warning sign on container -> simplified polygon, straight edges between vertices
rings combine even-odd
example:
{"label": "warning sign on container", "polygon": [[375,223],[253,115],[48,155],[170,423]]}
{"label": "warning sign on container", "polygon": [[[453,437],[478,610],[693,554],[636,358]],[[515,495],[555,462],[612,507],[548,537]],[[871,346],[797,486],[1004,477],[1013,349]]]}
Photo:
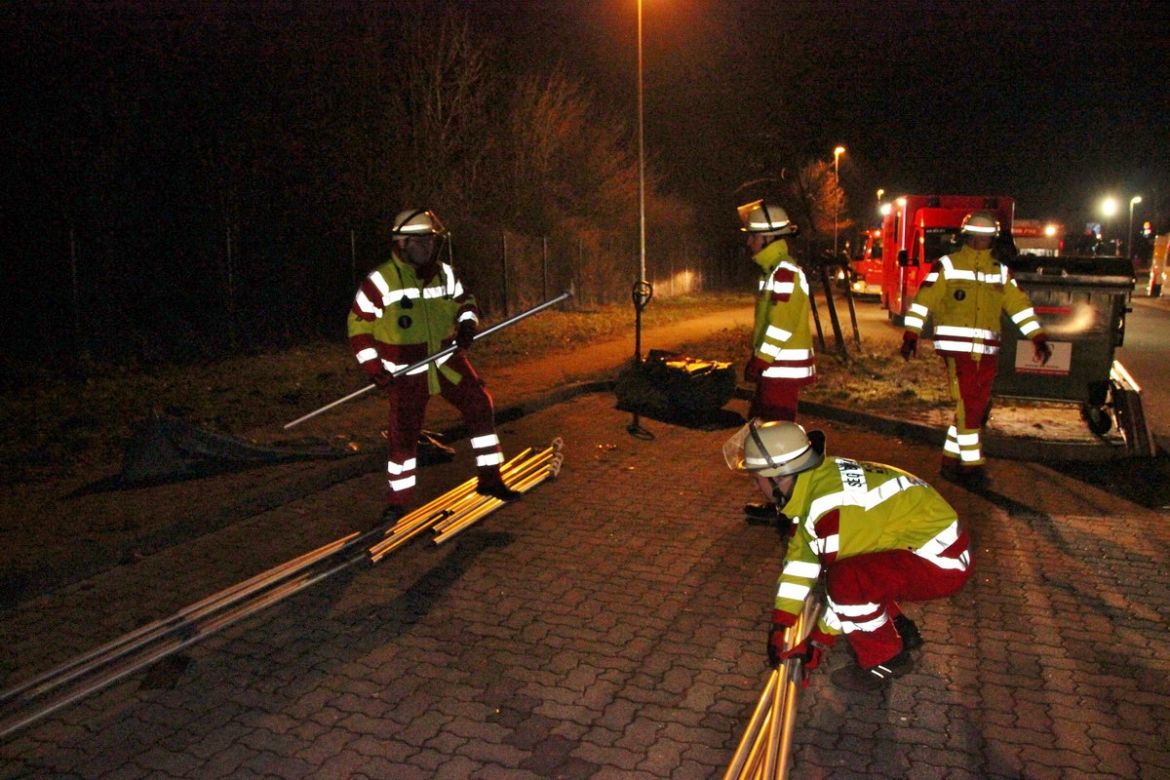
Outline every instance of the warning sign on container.
{"label": "warning sign on container", "polygon": [[1015,361],[1015,372],[1023,374],[1037,374],[1059,376],[1068,376],[1070,371],[1072,352],[1072,342],[1048,342],[1052,350],[1052,355],[1047,364],[1042,364],[1035,356],[1034,346],[1031,341],[1022,339],[1017,342]]}

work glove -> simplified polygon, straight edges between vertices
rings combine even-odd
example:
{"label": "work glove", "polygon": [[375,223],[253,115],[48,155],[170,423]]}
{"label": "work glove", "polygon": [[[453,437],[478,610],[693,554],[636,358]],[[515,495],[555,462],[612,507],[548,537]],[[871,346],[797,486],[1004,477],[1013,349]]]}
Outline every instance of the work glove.
{"label": "work glove", "polygon": [[1032,339],[1034,348],[1034,359],[1042,365],[1048,364],[1053,352],[1051,345],[1049,345],[1046,335],[1041,334],[1036,336]]}
{"label": "work glove", "polygon": [[796,623],[796,616],[780,610],[773,610],[767,645],[767,656],[770,664],[773,668],[780,663],[785,649],[785,636],[786,630]]}
{"label": "work glove", "polygon": [[466,320],[459,324],[455,340],[457,345],[460,349],[467,350],[471,347],[477,332],[476,324],[472,321]]}
{"label": "work glove", "polygon": [[904,360],[908,361],[917,353],[918,335],[910,331],[904,332],[900,353]]}
{"label": "work glove", "polygon": [[823,632],[815,628],[804,640],[790,650],[782,653],[780,657],[781,662],[795,657],[802,661],[802,687],[807,687],[812,672],[819,666],[824,655],[835,642],[836,637]]}
{"label": "work glove", "polygon": [[386,389],[393,385],[396,379],[394,375],[384,369],[383,369],[370,376],[371,381],[382,389]]}
{"label": "work glove", "polygon": [[754,355],[744,368],[744,380],[749,383],[755,383],[759,381],[764,370],[768,367],[769,363],[756,356]]}

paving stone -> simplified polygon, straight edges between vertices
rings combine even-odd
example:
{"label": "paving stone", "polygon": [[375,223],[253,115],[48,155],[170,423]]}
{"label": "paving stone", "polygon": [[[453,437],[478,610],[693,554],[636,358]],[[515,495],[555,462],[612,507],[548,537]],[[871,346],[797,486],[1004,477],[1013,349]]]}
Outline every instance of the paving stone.
{"label": "paving stone", "polygon": [[[718,465],[718,451],[728,433],[654,423],[655,441],[632,440],[610,398],[585,396],[506,425],[506,450],[562,432],[570,439],[563,475],[495,513],[445,547],[420,539],[377,565],[351,568],[189,649],[193,662],[166,690],[143,691],[136,676],[0,744],[0,767],[28,767],[32,776],[241,777],[696,778],[722,775],[764,681],[763,647],[769,602],[783,553],[774,532],[744,523],[739,510],[750,490]],[[1170,617],[1170,526],[1164,517],[1034,464],[991,459],[995,496],[979,496],[942,485],[971,525],[978,544],[976,578],[952,599],[908,606],[927,638],[918,669],[876,697],[835,691],[826,673],[847,660],[839,650],[800,697],[792,776],[942,777],[1159,776],[1170,773],[1170,705],[1164,625]],[[372,472],[34,600],[0,616],[0,641],[17,661],[0,660],[0,673],[29,675],[336,537],[348,512],[376,511],[381,475]],[[829,431],[832,451],[895,462],[931,480],[937,475],[937,449],[829,421],[813,420]],[[431,491],[466,478],[469,460],[426,472]]]}

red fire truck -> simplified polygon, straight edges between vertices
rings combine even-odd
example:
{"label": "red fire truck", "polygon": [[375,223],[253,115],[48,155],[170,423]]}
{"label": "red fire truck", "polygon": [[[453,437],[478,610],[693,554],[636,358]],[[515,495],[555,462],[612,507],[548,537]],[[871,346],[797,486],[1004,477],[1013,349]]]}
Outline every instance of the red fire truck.
{"label": "red fire truck", "polygon": [[994,212],[1003,231],[1011,231],[1014,215],[1014,199],[1005,196],[907,195],[896,199],[882,223],[882,304],[894,321],[900,324],[923,279],[939,257],[954,249],[963,218],[972,211],[983,210]]}
{"label": "red fire truck", "polygon": [[852,294],[856,297],[868,297],[874,299],[881,297],[883,268],[882,249],[882,233],[879,228],[863,230],[859,236],[858,250],[850,261]]}
{"label": "red fire truck", "polygon": [[1028,254],[1040,256],[1060,256],[1064,243],[1065,227],[1060,223],[1035,219],[1016,219],[1012,226],[1012,236],[1018,251],[1022,254]]}

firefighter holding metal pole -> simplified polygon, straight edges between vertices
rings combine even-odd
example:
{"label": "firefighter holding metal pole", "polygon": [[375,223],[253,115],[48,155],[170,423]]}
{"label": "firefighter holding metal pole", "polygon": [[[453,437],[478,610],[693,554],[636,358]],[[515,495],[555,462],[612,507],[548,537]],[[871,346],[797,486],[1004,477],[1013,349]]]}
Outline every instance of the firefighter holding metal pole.
{"label": "firefighter holding metal pole", "polygon": [[[752,475],[758,489],[792,521],[791,533],[774,603],[767,647],[772,664],[793,657],[801,658],[806,676],[819,666],[825,653],[843,632],[857,661],[831,673],[832,683],[848,690],[877,690],[914,668],[912,651],[924,643],[917,626],[901,611],[900,603],[938,599],[956,593],[970,577],[972,562],[969,537],[949,503],[935,490],[915,476],[891,466],[825,455],[825,435],[819,431],[808,432],[793,422],[752,420],[726,442],[722,451],[730,469]],[[788,651],[784,648],[785,632],[796,623],[806,599],[823,574],[826,598],[825,608],[807,639]]]}
{"label": "firefighter holding metal pole", "polygon": [[[506,486],[501,476],[502,450],[495,430],[493,400],[466,355],[476,335],[480,314],[473,295],[466,290],[450,264],[441,260],[441,246],[448,238],[447,230],[432,211],[414,208],[397,214],[391,231],[393,246],[390,259],[370,272],[358,288],[347,321],[350,345],[363,371],[386,395],[389,407],[386,505],[375,525],[396,522],[405,512],[416,483],[416,447],[430,396],[440,395],[460,411],[469,432],[478,475],[477,492],[510,501],[520,495]],[[394,373],[454,344],[456,350],[396,377]]]}
{"label": "firefighter holding metal pole", "polygon": [[[782,208],[765,200],[758,200],[738,207],[742,228],[752,260],[759,267],[760,277],[752,340],[752,355],[744,370],[744,380],[756,386],[750,405],[749,418],[795,421],[800,388],[815,380],[816,370],[810,323],[810,288],[803,270],[789,255],[787,237],[795,237],[800,231]],[[749,503],[743,509],[751,518],[775,519],[775,509],[767,504]]]}
{"label": "firefighter holding metal pole", "polygon": [[939,258],[922,283],[905,316],[901,354],[907,361],[916,353],[918,340],[929,316],[933,317],[933,346],[946,365],[951,398],[956,402],[955,422],[948,429],[943,452],[941,473],[944,478],[978,488],[985,482],[981,432],[988,418],[992,386],[996,375],[1001,344],[1000,324],[1002,311],[1032,343],[1034,363],[1045,365],[1053,353],[1027,294],[1020,289],[993,245],[1001,229],[993,213],[979,211],[967,215],[961,224],[962,248]]}

